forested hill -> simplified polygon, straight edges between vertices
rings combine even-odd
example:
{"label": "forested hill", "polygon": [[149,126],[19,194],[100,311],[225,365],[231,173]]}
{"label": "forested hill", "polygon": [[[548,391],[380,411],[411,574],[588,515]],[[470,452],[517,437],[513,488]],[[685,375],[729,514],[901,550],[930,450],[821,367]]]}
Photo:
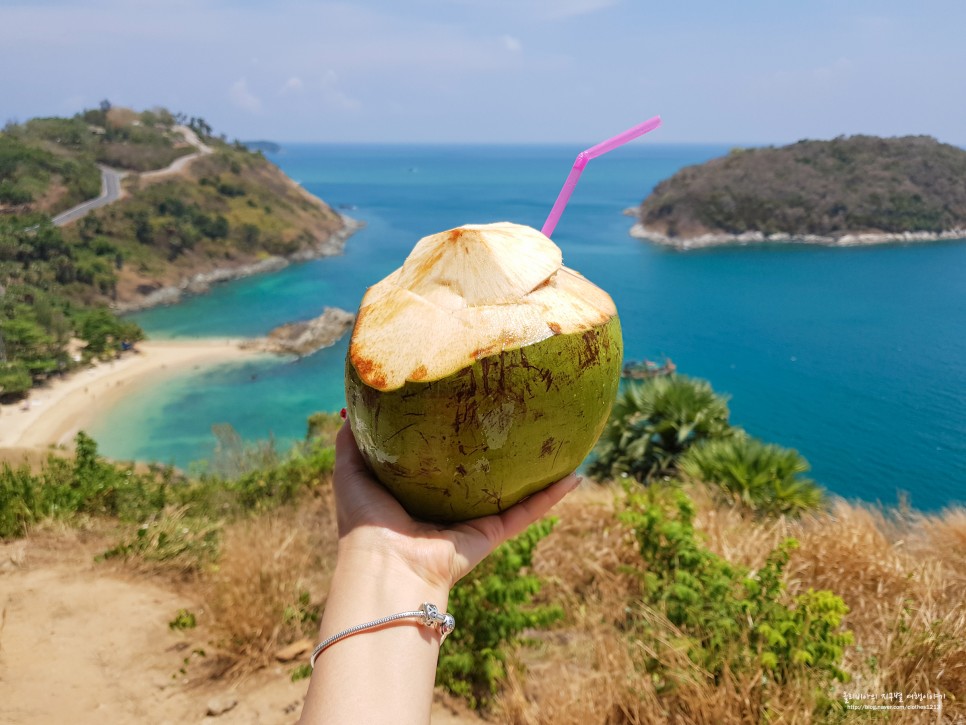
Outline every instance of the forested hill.
{"label": "forested hill", "polygon": [[[176,301],[182,291],[201,292],[209,281],[282,265],[285,259],[340,253],[347,232],[346,221],[320,200],[307,193],[261,155],[215,134],[205,121],[158,109],[139,113],[105,104],[69,118],[45,118],[9,124],[0,133],[0,400],[20,395],[32,385],[92,357],[108,356],[141,334],[135,325],[118,320],[113,311],[151,303]],[[53,226],[51,216],[101,193],[100,164],[124,172],[123,197],[63,227]]]}
{"label": "forested hill", "polygon": [[673,244],[705,236],[725,242],[728,236],[756,233],[766,236],[797,238],[819,237],[831,242],[848,235],[900,235],[906,233],[923,233],[927,236],[966,228],[966,151],[925,136],[890,138],[854,136],[825,141],[804,140],[784,147],[737,149],[723,157],[683,169],[658,185],[638,210],[641,223],[634,232],[638,236],[664,237],[658,240]]}

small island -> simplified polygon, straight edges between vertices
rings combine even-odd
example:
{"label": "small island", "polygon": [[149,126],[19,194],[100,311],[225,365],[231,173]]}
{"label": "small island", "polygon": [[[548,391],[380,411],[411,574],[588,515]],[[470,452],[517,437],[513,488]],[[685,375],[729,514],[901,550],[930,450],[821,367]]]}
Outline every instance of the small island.
{"label": "small island", "polygon": [[795,242],[842,246],[896,242],[912,242],[966,238],[966,151],[926,136],[883,138],[861,135],[824,141],[804,140],[787,146],[732,150],[728,155],[684,169],[657,185],[640,207],[629,211],[640,220],[630,231],[633,236],[680,249],[763,242]]}

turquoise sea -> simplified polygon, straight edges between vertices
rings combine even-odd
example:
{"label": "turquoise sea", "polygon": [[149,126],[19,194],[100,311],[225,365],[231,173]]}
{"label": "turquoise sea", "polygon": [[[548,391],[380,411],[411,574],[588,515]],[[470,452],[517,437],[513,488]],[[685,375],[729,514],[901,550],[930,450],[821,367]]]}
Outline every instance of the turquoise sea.
{"label": "turquoise sea", "polygon": [[[799,449],[811,463],[813,478],[845,497],[892,503],[905,491],[914,506],[930,510],[966,498],[966,242],[837,249],[776,245],[680,253],[652,246],[627,235],[632,221],[620,212],[638,203],[661,180],[680,168],[728,152],[728,147],[636,143],[590,163],[554,235],[566,262],[612,294],[622,317],[627,358],[671,356],[681,372],[709,379],[717,391],[731,394],[732,421],[764,439]],[[469,222],[513,221],[541,227],[580,146],[417,146],[289,145],[269,157],[304,187],[367,225],[348,241],[345,255],[296,265],[276,274],[234,282],[174,307],[151,310],[134,316],[152,337],[255,336],[285,322],[317,316],[327,304],[355,310],[365,288],[398,266],[419,237]],[[211,424],[229,422],[248,440],[274,436],[281,444],[302,437],[310,412],[341,409],[345,342],[303,360],[244,363],[163,382],[124,401],[91,431],[108,455],[186,464],[212,454]]]}

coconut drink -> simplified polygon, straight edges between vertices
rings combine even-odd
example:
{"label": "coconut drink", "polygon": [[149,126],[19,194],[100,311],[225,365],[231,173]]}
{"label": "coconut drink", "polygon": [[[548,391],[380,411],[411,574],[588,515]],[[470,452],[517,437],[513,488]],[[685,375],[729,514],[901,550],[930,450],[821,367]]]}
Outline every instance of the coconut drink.
{"label": "coconut drink", "polygon": [[359,448],[374,474],[415,518],[451,522],[497,513],[575,470],[592,448],[603,429],[617,392],[622,364],[622,336],[617,311],[609,295],[575,271],[563,266],[561,250],[542,232],[514,223],[467,225],[421,239],[400,268],[367,290],[359,309],[346,360],[347,413]]}

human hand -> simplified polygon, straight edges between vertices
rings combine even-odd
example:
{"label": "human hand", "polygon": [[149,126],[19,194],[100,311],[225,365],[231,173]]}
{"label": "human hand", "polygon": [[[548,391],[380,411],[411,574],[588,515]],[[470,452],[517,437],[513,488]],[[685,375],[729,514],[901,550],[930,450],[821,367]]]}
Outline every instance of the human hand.
{"label": "human hand", "polygon": [[524,531],[528,526],[542,517],[581,481],[574,473],[500,513],[452,525],[428,523],[413,519],[383,485],[373,478],[358,448],[348,422],[341,429],[336,440],[336,461],[333,481],[340,540],[340,557],[364,552],[370,556],[374,551],[410,571],[431,587],[448,590],[500,544]]}

